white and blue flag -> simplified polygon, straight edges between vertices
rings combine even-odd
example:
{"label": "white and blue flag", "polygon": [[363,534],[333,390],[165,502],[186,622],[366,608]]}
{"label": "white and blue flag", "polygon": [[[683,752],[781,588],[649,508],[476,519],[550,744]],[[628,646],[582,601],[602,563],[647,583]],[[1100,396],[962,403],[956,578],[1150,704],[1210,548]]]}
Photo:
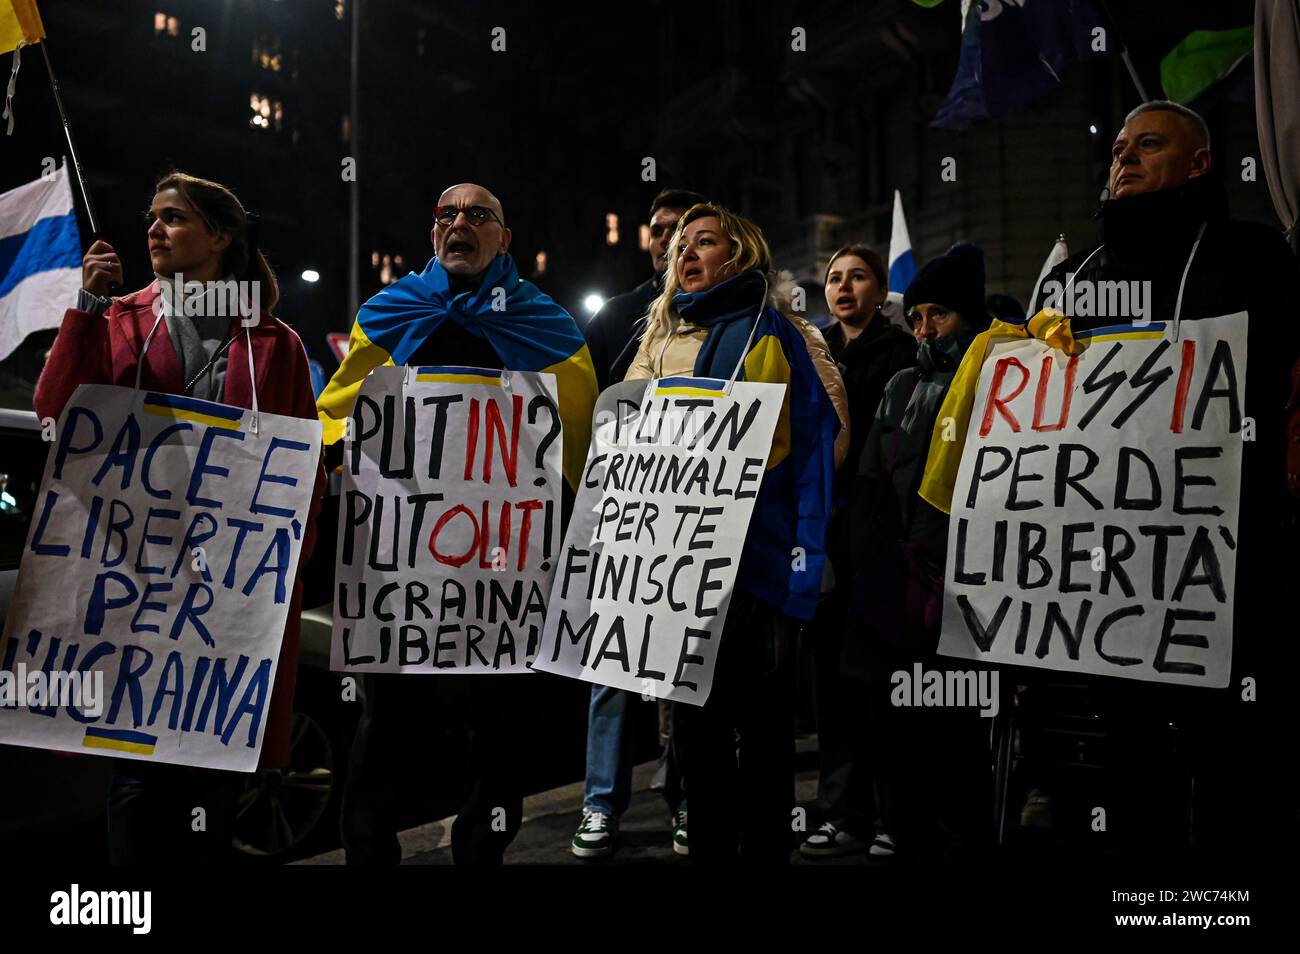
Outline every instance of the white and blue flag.
{"label": "white and blue flag", "polygon": [[81,282],[81,246],[66,165],[45,177],[0,195],[0,360],[10,355],[32,331],[59,327],[66,309],[74,305]]}
{"label": "white and blue flag", "polygon": [[901,194],[897,188],[894,193],[893,215],[888,260],[890,293],[898,296],[900,300],[915,276],[916,268],[909,235],[903,212]]}

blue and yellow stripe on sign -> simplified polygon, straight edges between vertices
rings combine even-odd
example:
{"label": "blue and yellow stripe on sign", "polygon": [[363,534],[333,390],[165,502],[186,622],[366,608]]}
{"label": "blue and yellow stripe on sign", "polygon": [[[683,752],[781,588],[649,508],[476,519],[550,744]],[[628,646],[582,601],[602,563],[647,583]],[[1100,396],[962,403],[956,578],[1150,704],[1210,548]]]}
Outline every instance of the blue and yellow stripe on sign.
{"label": "blue and yellow stripe on sign", "polygon": [[87,728],[83,741],[83,747],[119,751],[139,755],[153,755],[157,741],[157,737],[133,730],[120,730],[96,728]]}
{"label": "blue and yellow stripe on sign", "polygon": [[244,410],[216,403],[183,396],[150,392],[146,394],[144,401],[144,412],[154,415],[180,420],[186,420],[224,429],[239,430]]}
{"label": "blue and yellow stripe on sign", "polygon": [[1154,322],[1137,328],[1132,325],[1115,325],[1074,332],[1074,339],[1090,344],[1110,341],[1125,340],[1158,340],[1164,337],[1165,322]]}
{"label": "blue and yellow stripe on sign", "polygon": [[416,368],[416,382],[427,382],[490,385],[500,387],[502,371],[498,370],[452,366],[433,366]]}
{"label": "blue and yellow stripe on sign", "polygon": [[724,397],[726,382],[719,379],[680,376],[659,379],[655,392],[655,396],[673,396]]}

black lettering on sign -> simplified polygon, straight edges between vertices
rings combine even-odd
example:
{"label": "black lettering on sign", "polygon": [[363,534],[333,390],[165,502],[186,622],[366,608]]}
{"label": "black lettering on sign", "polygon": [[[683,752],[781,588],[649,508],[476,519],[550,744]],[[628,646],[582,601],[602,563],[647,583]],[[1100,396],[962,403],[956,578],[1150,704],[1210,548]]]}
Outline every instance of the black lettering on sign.
{"label": "black lettering on sign", "polygon": [[981,623],[977,612],[966,595],[958,594],[956,600],[969,633],[981,652],[988,653],[1001,627],[1012,599],[1009,595],[1004,596],[987,627]]}
{"label": "black lettering on sign", "polygon": [[[986,446],[979,449],[974,467],[966,503],[967,509],[973,509],[976,505],[978,487],[981,482],[993,480],[1005,472],[1011,464],[1013,458],[1010,450],[1006,448],[993,446]],[[986,455],[1000,455],[1002,459],[1001,465],[986,475],[984,471]]]}
{"label": "black lettering on sign", "polygon": [[1206,671],[1204,666],[1197,663],[1168,661],[1168,650],[1170,646],[1187,646],[1202,649],[1209,649],[1209,639],[1202,633],[1180,633],[1173,631],[1176,624],[1183,621],[1213,622],[1217,618],[1214,611],[1198,611],[1169,607],[1165,612],[1160,640],[1153,666],[1157,672],[1204,676]]}
{"label": "black lettering on sign", "polygon": [[1141,617],[1145,611],[1141,605],[1133,605],[1116,609],[1102,619],[1094,636],[1094,646],[1096,654],[1102,659],[1111,664],[1121,666],[1128,666],[1140,664],[1142,660],[1138,658],[1109,655],[1103,648],[1103,641],[1111,626],[1121,619],[1129,617]]}
{"label": "black lettering on sign", "polygon": [[1041,660],[1049,653],[1052,632],[1058,628],[1061,632],[1069,660],[1078,661],[1080,645],[1092,604],[1091,600],[1083,599],[1080,605],[1075,625],[1071,627],[1065,619],[1060,606],[1056,601],[1049,601],[1039,643],[1034,655]]}
{"label": "black lettering on sign", "polygon": [[[1228,400],[1229,432],[1236,434],[1241,428],[1241,412],[1238,400],[1238,389],[1236,372],[1230,345],[1226,340],[1220,340],[1216,343],[1194,412],[1192,426],[1193,430],[1200,430],[1211,399],[1224,399]],[[1225,377],[1225,383],[1222,388],[1214,387],[1221,373]]]}
{"label": "black lettering on sign", "polygon": [[[1147,454],[1136,448],[1124,446],[1119,449],[1119,454],[1114,501],[1114,509],[1123,510],[1148,511],[1157,509],[1160,505],[1162,497],[1160,484],[1156,467]],[[1147,469],[1150,494],[1146,499],[1129,496],[1129,490],[1131,467],[1131,462],[1134,457],[1140,459]]]}
{"label": "black lettering on sign", "polygon": [[1185,489],[1189,486],[1204,486],[1213,487],[1217,484],[1214,478],[1203,474],[1185,474],[1184,465],[1187,460],[1211,460],[1221,458],[1223,451],[1223,447],[1179,447],[1175,451],[1174,512],[1181,515],[1205,514],[1218,516],[1223,513],[1223,508],[1216,505],[1195,507],[1185,505]]}

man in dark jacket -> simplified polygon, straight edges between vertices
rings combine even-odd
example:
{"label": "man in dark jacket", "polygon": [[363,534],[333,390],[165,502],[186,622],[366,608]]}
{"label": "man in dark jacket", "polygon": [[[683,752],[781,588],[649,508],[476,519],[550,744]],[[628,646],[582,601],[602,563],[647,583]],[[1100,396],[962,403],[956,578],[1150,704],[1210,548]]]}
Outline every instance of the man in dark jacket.
{"label": "man in dark jacket", "polygon": [[595,369],[600,390],[622,381],[635,355],[648,307],[661,290],[661,280],[668,256],[668,245],[682,214],[693,205],[707,201],[702,195],[687,190],[665,189],[656,196],[650,207],[650,244],[649,249],[653,272],[651,277],[631,290],[608,300],[583,328]]}
{"label": "man in dark jacket", "polygon": [[[1162,101],[1144,104],[1130,113],[1113,146],[1108,198],[1100,209],[1101,245],[1060,265],[1045,279],[1046,301],[1071,315],[1074,330],[1142,322],[1210,320],[1244,311],[1249,314],[1244,416],[1255,421],[1255,438],[1243,447],[1242,486],[1235,597],[1233,678],[1225,691],[1110,680],[1093,687],[1105,699],[1118,747],[1114,783],[1118,793],[1141,792],[1109,815],[1111,830],[1174,849],[1186,844],[1188,818],[1194,814],[1196,847],[1236,852],[1260,849],[1263,833],[1245,830],[1264,815],[1250,803],[1267,789],[1258,773],[1279,762],[1263,748],[1268,723],[1254,701],[1256,680],[1260,700],[1278,699],[1289,691],[1280,654],[1293,652],[1277,626],[1290,614],[1277,610],[1286,561],[1293,561],[1296,541],[1288,539],[1283,414],[1288,394],[1288,372],[1297,357],[1297,340],[1290,321],[1300,300],[1300,281],[1294,256],[1276,228],[1230,219],[1223,187],[1212,167],[1209,134],[1202,118],[1186,107]],[[1095,293],[1090,308],[1078,307],[1083,289],[1098,292],[1102,282],[1121,282],[1131,289],[1128,314],[1108,314]],[[1190,754],[1190,766],[1160,773],[1150,767],[1172,750]]]}

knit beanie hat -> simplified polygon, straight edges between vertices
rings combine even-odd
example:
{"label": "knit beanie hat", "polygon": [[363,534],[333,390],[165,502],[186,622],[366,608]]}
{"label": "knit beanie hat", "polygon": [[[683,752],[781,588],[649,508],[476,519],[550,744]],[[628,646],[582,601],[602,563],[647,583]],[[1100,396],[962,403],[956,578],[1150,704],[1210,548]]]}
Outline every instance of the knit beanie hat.
{"label": "knit beanie hat", "polygon": [[988,318],[985,306],[985,268],[983,251],[977,246],[968,242],[957,242],[944,254],[928,262],[918,273],[908,287],[904,296],[904,313],[910,313],[915,304],[926,303],[939,304],[962,315],[970,325],[978,329],[987,326]]}

